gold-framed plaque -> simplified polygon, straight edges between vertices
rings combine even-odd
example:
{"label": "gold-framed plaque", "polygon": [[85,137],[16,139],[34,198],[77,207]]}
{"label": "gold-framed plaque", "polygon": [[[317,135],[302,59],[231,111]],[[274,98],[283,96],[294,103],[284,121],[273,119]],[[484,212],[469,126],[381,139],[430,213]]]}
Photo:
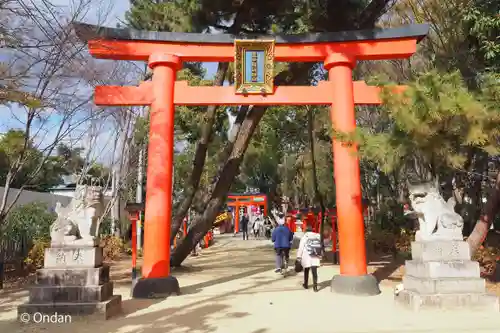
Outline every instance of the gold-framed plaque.
{"label": "gold-framed plaque", "polygon": [[235,50],[235,63],[234,61],[235,88],[237,94],[272,94],[274,90],[274,76],[273,72],[274,64],[274,40],[234,40]]}

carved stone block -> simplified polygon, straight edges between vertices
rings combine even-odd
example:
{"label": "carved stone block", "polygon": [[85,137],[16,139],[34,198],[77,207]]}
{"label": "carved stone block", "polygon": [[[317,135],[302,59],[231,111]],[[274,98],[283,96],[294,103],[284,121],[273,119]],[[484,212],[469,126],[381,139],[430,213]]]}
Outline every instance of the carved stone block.
{"label": "carved stone block", "polygon": [[106,282],[105,284],[94,286],[34,286],[30,288],[29,297],[29,303],[53,303],[57,302],[74,303],[101,302],[109,299],[113,293],[113,286],[112,282]]}
{"label": "carved stone block", "polygon": [[412,259],[419,261],[469,261],[471,257],[469,245],[465,242],[452,240],[453,241],[436,241],[412,242],[411,245]]}
{"label": "carved stone block", "polygon": [[485,283],[484,279],[478,277],[472,278],[419,278],[407,275],[403,277],[404,289],[416,292],[422,294],[450,294],[455,293],[459,294],[466,293],[485,293]]}
{"label": "carved stone block", "polygon": [[447,294],[422,294],[408,290],[404,290],[395,296],[395,301],[399,304],[415,311],[427,309],[462,309],[466,307],[477,309],[481,309],[498,312],[500,309],[499,298],[494,295],[490,295],[485,293],[469,293]]}
{"label": "carved stone block", "polygon": [[18,316],[24,313],[28,313],[32,315],[36,313],[40,313],[50,315],[54,314],[63,315],[72,315],[71,320],[78,320],[78,317],[81,316],[87,319],[91,318],[100,319],[108,319],[121,313],[122,312],[121,299],[121,295],[113,295],[110,299],[102,302],[92,302],[70,303],[65,302],[51,303],[28,303],[18,306]]}
{"label": "carved stone block", "polygon": [[95,247],[99,246],[100,240],[98,237],[89,237],[85,238],[75,239],[75,237],[71,237],[65,236],[65,238],[71,238],[71,240],[63,239],[63,240],[59,242],[56,240],[52,240],[51,243],[51,247],[57,248],[62,247]]}
{"label": "carved stone block", "polygon": [[441,277],[456,278],[474,278],[480,276],[480,268],[478,262],[470,261],[426,261],[408,260],[406,263],[405,270],[407,275],[419,278],[437,278]]}
{"label": "carved stone block", "polygon": [[28,303],[18,306],[18,316],[24,313],[32,314],[39,313],[50,315],[56,314],[63,315],[67,314],[72,316],[71,321],[79,316],[93,316],[106,319],[121,312],[121,296],[113,294],[113,284],[109,278],[109,266],[103,266],[103,249],[99,247],[79,246],[71,246],[52,247],[45,249],[44,268],[37,270],[36,284],[30,288]]}
{"label": "carved stone block", "polygon": [[102,266],[95,268],[77,268],[45,269],[41,269],[37,270],[36,279],[36,284],[42,286],[75,286],[98,285],[105,283],[109,281],[109,266]]}
{"label": "carved stone block", "polygon": [[451,308],[460,307],[487,308],[499,311],[499,302],[497,297],[487,294],[485,280],[480,277],[479,263],[470,260],[470,251],[469,246],[465,241],[451,240],[433,240],[412,242],[412,260],[406,261],[406,274],[403,278],[403,290],[396,294],[395,300],[399,303],[416,310],[423,308]]}
{"label": "carved stone block", "polygon": [[103,250],[99,247],[63,247],[55,248],[45,248],[44,268],[85,268],[98,267],[102,265],[103,257]]}

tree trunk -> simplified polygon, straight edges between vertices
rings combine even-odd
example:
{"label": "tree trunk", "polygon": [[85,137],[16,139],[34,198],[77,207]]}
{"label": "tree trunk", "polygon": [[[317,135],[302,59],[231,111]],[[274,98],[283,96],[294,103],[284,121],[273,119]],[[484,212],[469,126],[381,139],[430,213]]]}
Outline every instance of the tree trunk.
{"label": "tree trunk", "polygon": [[473,230],[467,240],[471,251],[471,255],[474,255],[478,248],[479,248],[486,238],[491,225],[499,211],[500,201],[500,171],[499,171],[493,188],[486,204],[485,213],[479,220],[476,224]]}
{"label": "tree trunk", "polygon": [[315,200],[320,205],[321,211],[320,237],[321,245],[324,254],[324,231],[325,215],[326,211],[324,203],[323,198],[319,190],[318,180],[316,167],[315,154],[315,147],[314,143],[315,139],[314,134],[314,117],[313,110],[309,107],[307,107],[308,129],[308,133],[310,146],[311,162],[312,168],[313,184]]}
{"label": "tree trunk", "polygon": [[474,222],[479,220],[481,215],[482,207],[482,188],[483,176],[484,172],[487,168],[489,155],[486,153],[475,149],[473,165],[472,172],[473,183],[467,189],[465,192],[468,197],[470,198],[471,202],[470,204],[466,205],[467,209],[467,216],[466,223],[464,227],[464,236],[469,236],[472,231],[474,227]]}
{"label": "tree trunk", "polygon": [[[226,200],[226,196],[235,178],[239,172],[239,168],[254,132],[267,107],[261,107],[252,109],[244,120],[231,152],[226,162],[219,172],[217,180],[213,186],[213,190],[207,192],[203,201],[205,207],[204,212],[193,221],[192,226],[185,238],[178,245],[173,251],[171,263],[172,266],[180,266],[191,251],[194,245],[198,243],[211,228],[216,217]],[[225,154],[225,150],[220,154]]]}
{"label": "tree trunk", "polygon": [[[171,241],[172,243],[192,203],[199,185],[201,177],[202,176],[207,154],[209,142],[212,135],[214,122],[215,122],[217,106],[213,105],[207,107],[205,121],[201,129],[202,133],[197,145],[195,153],[193,169],[190,180],[185,191],[186,191],[186,195],[180,205],[172,221],[171,230]],[[214,82],[214,86],[222,86],[228,69],[228,63],[224,63],[220,62],[218,68]]]}
{"label": "tree trunk", "polygon": [[[137,170],[137,175],[136,198],[136,203],[143,203],[143,192],[144,170],[145,159],[144,157],[145,153],[144,144],[140,143],[139,146],[139,152]],[[138,250],[142,249],[142,232],[143,218],[141,213],[139,217],[139,223],[137,223],[136,238],[137,236],[137,248]]]}
{"label": "tree trunk", "polygon": [[[111,217],[110,234],[114,236],[117,229],[117,226],[116,226],[118,218],[119,212],[119,206],[116,199],[113,199],[113,204],[111,208]],[[111,189],[112,197],[114,198],[118,196],[117,191],[118,193],[118,184],[117,186],[118,178],[116,168],[116,166],[113,166],[112,173]]]}

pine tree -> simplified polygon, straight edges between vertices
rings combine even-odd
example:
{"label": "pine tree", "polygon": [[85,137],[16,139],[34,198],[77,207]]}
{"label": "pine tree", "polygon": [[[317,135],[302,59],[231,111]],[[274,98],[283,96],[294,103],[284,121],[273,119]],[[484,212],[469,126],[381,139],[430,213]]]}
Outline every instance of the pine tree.
{"label": "pine tree", "polygon": [[[384,105],[380,108],[381,114],[379,120],[391,124],[382,131],[374,133],[372,128],[360,128],[356,138],[360,144],[360,154],[363,160],[373,162],[387,175],[395,170],[402,177],[411,177],[415,180],[424,181],[444,179],[450,189],[453,178],[456,187],[460,188],[460,175],[468,174],[473,164],[477,165],[474,170],[479,174],[467,187],[466,195],[476,201],[469,205],[459,203],[457,209],[466,219],[468,225],[465,233],[469,232],[481,213],[480,203],[481,198],[480,191],[474,184],[482,184],[483,178],[477,166],[487,164],[488,156],[499,155],[500,123],[500,115],[497,110],[500,103],[500,88],[498,84],[498,76],[485,76],[479,90],[470,90],[460,72],[444,73],[432,71],[419,74],[413,82],[409,82],[407,91],[403,94],[393,94],[388,86],[383,95]],[[471,243],[482,237],[477,236],[470,239]],[[448,196],[457,194],[450,191]],[[481,155],[487,159],[481,160]]]}
{"label": "pine tree", "polygon": [[[499,150],[497,143],[499,132],[497,127],[500,117],[493,107],[494,92],[475,94],[469,90],[459,72],[446,73],[442,74],[436,71],[419,74],[414,82],[410,82],[404,94],[394,94],[389,84],[383,95],[382,111],[392,125],[390,129],[382,133],[371,134],[368,129],[361,129],[358,136],[361,141],[361,155],[365,158],[376,162],[384,171],[391,171],[395,166],[406,165],[424,180],[429,175],[433,177],[444,168],[462,168],[465,162],[468,148],[476,147],[492,154],[497,154]],[[419,165],[415,167],[415,158]]]}

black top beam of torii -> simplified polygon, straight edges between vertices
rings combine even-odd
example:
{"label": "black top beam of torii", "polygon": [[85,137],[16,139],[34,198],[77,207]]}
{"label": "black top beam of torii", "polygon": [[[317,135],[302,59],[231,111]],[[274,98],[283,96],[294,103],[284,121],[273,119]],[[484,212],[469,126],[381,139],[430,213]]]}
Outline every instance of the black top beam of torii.
{"label": "black top beam of torii", "polygon": [[419,41],[425,37],[428,33],[430,26],[429,24],[414,24],[406,25],[395,28],[378,28],[362,30],[331,32],[309,33],[290,35],[283,34],[265,35],[249,35],[215,34],[195,33],[167,32],[139,30],[128,28],[115,28],[98,26],[79,22],[75,22],[73,25],[78,37],[83,41],[87,41],[97,39],[103,39],[137,41],[157,41],[191,43],[220,44],[232,44],[235,39],[274,39],[276,44],[301,44],[343,42],[414,38]]}

